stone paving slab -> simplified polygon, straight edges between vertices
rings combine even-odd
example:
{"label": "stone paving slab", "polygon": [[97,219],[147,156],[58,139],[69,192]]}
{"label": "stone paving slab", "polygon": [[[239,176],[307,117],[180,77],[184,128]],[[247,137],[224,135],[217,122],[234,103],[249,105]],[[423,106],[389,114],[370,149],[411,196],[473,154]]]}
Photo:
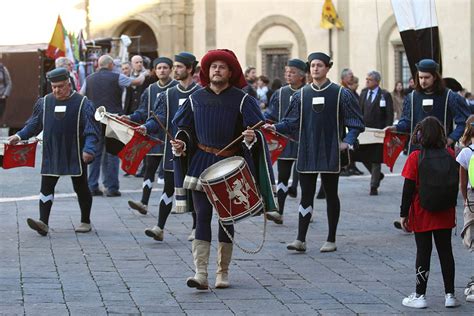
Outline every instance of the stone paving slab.
{"label": "stone paving slab", "polygon": [[[429,308],[422,311],[408,309],[401,305],[402,298],[414,290],[415,282],[413,270],[416,250],[413,236],[393,229],[392,222],[398,215],[402,182],[399,172],[405,158],[401,157],[392,176],[384,167],[385,177],[378,197],[368,196],[369,179],[367,175],[340,179],[341,216],[337,236],[338,252],[325,254],[318,252],[327,235],[325,201],[315,200],[315,220],[308,231],[307,252],[303,254],[288,252],[285,245],[296,237],[298,199],[288,198],[283,225],[267,224],[266,244],[261,252],[255,255],[246,254],[235,248],[230,270],[231,288],[197,291],[186,287],[185,279],[193,274],[194,267],[191,252],[191,243],[187,241],[192,222],[190,214],[172,214],[167,223],[164,242],[156,242],[144,235],[143,230],[156,224],[160,185],[153,190],[149,214],[143,216],[127,207],[127,199],[139,199],[142,179],[131,177],[121,178],[122,198],[94,197],[92,215],[93,232],[86,234],[74,234],[74,227],[79,223],[79,211],[70,180],[65,178],[59,180],[50,223],[50,234],[46,237],[40,236],[26,226],[26,217],[37,217],[39,178],[39,169],[19,168],[0,172],[0,301],[0,315],[110,315],[114,314],[143,315],[398,315],[440,314],[455,315],[474,315],[474,305],[463,301],[463,288],[474,271],[474,257],[462,247],[459,235],[453,237],[453,249],[456,262],[456,291],[463,304],[457,309],[445,309],[441,274],[437,253],[433,251],[427,297]],[[255,248],[263,236],[263,217],[255,217],[236,225],[236,239],[246,247]],[[216,240],[212,244],[209,271],[209,284],[214,285],[216,265]],[[457,208],[458,223],[461,223],[462,209]],[[213,230],[218,227],[214,217]]]}

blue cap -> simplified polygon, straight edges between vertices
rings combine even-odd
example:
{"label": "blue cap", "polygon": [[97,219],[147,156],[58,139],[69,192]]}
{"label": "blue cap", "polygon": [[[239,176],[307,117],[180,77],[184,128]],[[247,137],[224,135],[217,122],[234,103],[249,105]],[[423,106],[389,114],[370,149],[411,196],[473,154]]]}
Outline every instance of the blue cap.
{"label": "blue cap", "polygon": [[439,69],[439,64],[434,61],[435,60],[429,59],[422,59],[415,65],[418,71],[425,72],[433,73],[438,71]]}
{"label": "blue cap", "polygon": [[307,66],[305,62],[299,59],[291,59],[287,61],[287,66],[292,67],[298,68],[299,69],[305,72],[307,71]]}
{"label": "blue cap", "polygon": [[333,63],[331,60],[331,57],[324,53],[320,52],[314,52],[316,53],[311,53],[308,57],[308,63],[311,64],[312,60],[316,60],[314,59],[320,60],[328,67],[332,67]]}
{"label": "blue cap", "polygon": [[50,71],[46,74],[46,78],[50,81],[53,82],[57,82],[69,80],[70,76],[68,70],[64,68],[57,68],[55,69]]}
{"label": "blue cap", "polygon": [[153,60],[153,68],[155,68],[158,64],[162,63],[166,63],[170,68],[173,66],[173,62],[170,58],[164,57],[159,57]]}
{"label": "blue cap", "polygon": [[187,67],[196,66],[198,62],[196,61],[196,57],[192,54],[188,52],[182,52],[176,55],[175,56],[175,60],[176,62],[180,62],[186,65]]}

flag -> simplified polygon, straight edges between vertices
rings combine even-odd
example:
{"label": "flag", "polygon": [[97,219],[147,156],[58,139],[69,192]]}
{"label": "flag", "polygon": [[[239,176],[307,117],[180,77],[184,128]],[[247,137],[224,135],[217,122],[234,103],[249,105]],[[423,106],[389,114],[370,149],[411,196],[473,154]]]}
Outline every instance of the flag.
{"label": "flag", "polygon": [[20,167],[35,167],[35,157],[36,151],[37,141],[35,141],[31,143],[13,145],[5,144],[4,151],[2,166],[5,169]]}
{"label": "flag", "polygon": [[60,16],[58,16],[57,22],[51,39],[45,54],[48,58],[54,59],[66,56],[65,32]]}
{"label": "flag", "polygon": [[132,138],[118,154],[118,156],[121,160],[122,164],[121,165],[122,170],[129,174],[135,175],[138,168],[141,162],[145,156],[151,148],[158,144],[159,140],[150,139],[150,138],[135,131],[135,132]]}
{"label": "flag", "polygon": [[81,29],[78,35],[77,41],[78,43],[79,56],[79,60],[86,60],[87,46],[84,38],[82,29]]}
{"label": "flag", "polygon": [[278,135],[267,129],[262,129],[263,134],[267,143],[268,147],[271,157],[272,165],[276,161],[286,146],[288,139],[280,135]]}
{"label": "flag", "polygon": [[391,172],[392,172],[396,161],[404,147],[406,143],[409,139],[409,134],[403,134],[391,131],[387,128],[384,140],[383,153],[383,162],[389,167]]}
{"label": "flag", "polygon": [[74,52],[74,48],[73,48],[70,36],[64,28],[65,39],[66,55],[66,56],[74,65],[75,63]]}
{"label": "flag", "polygon": [[338,29],[344,29],[344,24],[342,20],[340,19],[332,2],[332,0],[325,0],[325,2],[323,6],[321,20],[320,24],[321,28],[328,29],[332,29],[334,26]]}
{"label": "flag", "polygon": [[438,24],[434,0],[392,0],[392,6],[400,34],[405,50],[412,75],[414,78],[417,71],[415,64],[421,60],[427,58],[435,60],[440,66],[440,74],[441,72],[441,49],[440,45]]}

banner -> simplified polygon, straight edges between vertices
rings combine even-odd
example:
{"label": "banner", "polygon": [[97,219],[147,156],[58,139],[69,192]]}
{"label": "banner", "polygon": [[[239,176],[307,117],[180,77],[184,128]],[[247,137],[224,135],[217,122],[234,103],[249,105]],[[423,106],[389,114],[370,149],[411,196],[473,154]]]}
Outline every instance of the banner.
{"label": "banner", "polygon": [[283,151],[287,144],[288,140],[282,136],[278,135],[267,129],[261,129],[262,133],[263,133],[266,140],[271,157],[272,164],[275,163],[275,162]]}
{"label": "banner", "polygon": [[135,175],[140,164],[145,156],[149,151],[149,150],[160,142],[158,140],[152,139],[135,131],[133,136],[131,139],[123,148],[118,154],[118,156],[122,162],[121,166],[122,170],[129,174]]}
{"label": "banner", "polygon": [[57,22],[47,49],[45,55],[50,58],[53,59],[66,56],[65,30],[61,20],[60,16],[58,16]]}
{"label": "banner", "polygon": [[384,140],[383,157],[383,162],[389,167],[391,172],[393,172],[393,168],[397,159],[404,148],[406,143],[409,139],[410,134],[403,134],[391,131],[387,128]]}
{"label": "banner", "polygon": [[332,0],[325,0],[323,7],[320,25],[321,28],[328,29],[333,29],[331,28],[335,27],[338,29],[344,29],[344,23],[339,17],[332,2]]}
{"label": "banner", "polygon": [[36,153],[37,141],[33,141],[35,142],[25,144],[21,143],[14,145],[5,144],[4,149],[2,165],[3,169],[7,169],[21,167],[35,167],[35,159]]}
{"label": "banner", "polygon": [[439,37],[439,31],[435,4],[435,0],[392,0],[392,6],[400,34],[405,50],[412,75],[414,78],[417,71],[415,64],[421,60],[427,58],[435,60],[440,66],[439,72],[442,73],[441,47]]}

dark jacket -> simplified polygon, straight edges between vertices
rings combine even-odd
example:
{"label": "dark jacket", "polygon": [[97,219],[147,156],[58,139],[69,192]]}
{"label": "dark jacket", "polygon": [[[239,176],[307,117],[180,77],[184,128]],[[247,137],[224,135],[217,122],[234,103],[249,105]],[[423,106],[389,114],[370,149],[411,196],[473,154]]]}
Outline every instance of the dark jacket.
{"label": "dark jacket", "polygon": [[[382,129],[393,124],[394,115],[393,110],[393,102],[390,93],[384,90],[379,87],[377,94],[372,102],[367,99],[369,91],[369,89],[365,88],[361,91],[359,102],[363,116],[364,122],[366,127]],[[382,98],[385,100],[385,107],[380,107]]]}

